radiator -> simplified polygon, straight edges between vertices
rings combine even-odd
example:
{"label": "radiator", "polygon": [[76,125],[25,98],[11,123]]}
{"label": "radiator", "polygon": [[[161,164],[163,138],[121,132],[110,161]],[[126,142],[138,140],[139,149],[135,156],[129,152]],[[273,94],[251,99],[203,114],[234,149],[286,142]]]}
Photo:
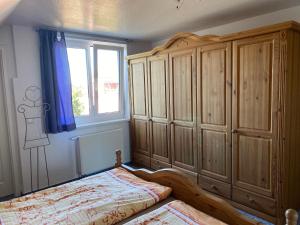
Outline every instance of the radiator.
{"label": "radiator", "polygon": [[78,176],[82,176],[102,171],[109,168],[113,167],[115,163],[115,150],[118,149],[124,150],[123,132],[122,129],[113,130],[96,133],[80,136],[76,138],[76,146],[77,168]]}

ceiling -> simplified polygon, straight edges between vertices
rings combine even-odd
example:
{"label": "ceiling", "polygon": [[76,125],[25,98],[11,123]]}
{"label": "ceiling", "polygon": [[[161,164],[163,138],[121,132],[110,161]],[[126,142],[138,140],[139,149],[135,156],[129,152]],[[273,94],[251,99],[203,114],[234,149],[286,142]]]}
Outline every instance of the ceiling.
{"label": "ceiling", "polygon": [[[300,4],[300,0],[184,0],[181,3],[176,0],[22,0],[7,19],[6,23],[21,25],[52,27],[56,27],[74,31],[93,33],[108,36],[130,39],[155,41],[166,37],[179,31],[194,31],[204,29],[258,15],[294,6]],[[1,1],[12,2],[16,0],[0,0]],[[178,4],[181,5],[180,9],[175,8]]]}
{"label": "ceiling", "polygon": [[20,1],[21,0],[0,0],[0,24],[4,21],[7,16],[12,12]]}

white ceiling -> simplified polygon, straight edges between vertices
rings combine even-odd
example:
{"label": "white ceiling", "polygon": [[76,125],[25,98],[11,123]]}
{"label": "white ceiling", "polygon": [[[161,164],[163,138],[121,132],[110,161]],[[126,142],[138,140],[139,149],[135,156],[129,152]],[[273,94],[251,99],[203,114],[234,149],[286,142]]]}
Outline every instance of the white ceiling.
{"label": "white ceiling", "polygon": [[0,0],[0,24],[4,21],[9,14],[13,11],[19,2],[21,0]]}
{"label": "white ceiling", "polygon": [[[184,0],[180,10],[176,9],[179,0],[22,0],[5,22],[14,24],[35,26],[54,27],[62,28],[68,30],[92,33],[108,36],[132,39],[136,39],[156,41],[179,31],[193,31],[203,29],[270,12],[294,6],[300,4],[300,0]],[[0,0],[0,1],[16,1],[14,0]]]}

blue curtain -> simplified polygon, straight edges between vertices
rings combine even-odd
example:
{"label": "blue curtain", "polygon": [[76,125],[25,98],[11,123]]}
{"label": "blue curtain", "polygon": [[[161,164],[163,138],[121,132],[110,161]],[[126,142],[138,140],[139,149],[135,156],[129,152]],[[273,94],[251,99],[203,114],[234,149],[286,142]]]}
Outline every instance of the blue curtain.
{"label": "blue curtain", "polygon": [[72,93],[70,73],[64,34],[63,32],[59,32],[60,39],[57,31],[43,30],[39,30],[40,48],[41,75],[43,98],[43,102],[50,104],[50,110],[46,113],[45,120],[45,128],[47,133],[59,133],[65,131],[70,131],[76,129],[76,127],[72,105]]}

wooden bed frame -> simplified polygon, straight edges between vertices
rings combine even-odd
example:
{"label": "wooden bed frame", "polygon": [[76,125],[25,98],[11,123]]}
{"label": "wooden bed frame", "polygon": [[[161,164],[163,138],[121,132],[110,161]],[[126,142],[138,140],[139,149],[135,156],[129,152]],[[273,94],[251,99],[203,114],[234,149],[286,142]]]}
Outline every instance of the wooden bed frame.
{"label": "wooden bed frame", "polygon": [[[173,169],[161,169],[154,172],[150,171],[146,169],[134,169],[131,167],[122,164],[121,154],[121,150],[116,150],[116,160],[115,167],[122,167],[136,176],[141,178],[147,181],[154,182],[162,185],[167,186],[172,188],[172,196],[176,199],[180,200],[186,203],[203,212],[226,223],[234,225],[257,225],[261,223],[250,219],[240,213],[232,206],[228,203],[222,199],[212,195],[202,189],[197,185],[188,177],[180,171]],[[297,225],[298,215],[297,211],[292,209],[288,209],[285,214],[286,218],[286,225]]]}

